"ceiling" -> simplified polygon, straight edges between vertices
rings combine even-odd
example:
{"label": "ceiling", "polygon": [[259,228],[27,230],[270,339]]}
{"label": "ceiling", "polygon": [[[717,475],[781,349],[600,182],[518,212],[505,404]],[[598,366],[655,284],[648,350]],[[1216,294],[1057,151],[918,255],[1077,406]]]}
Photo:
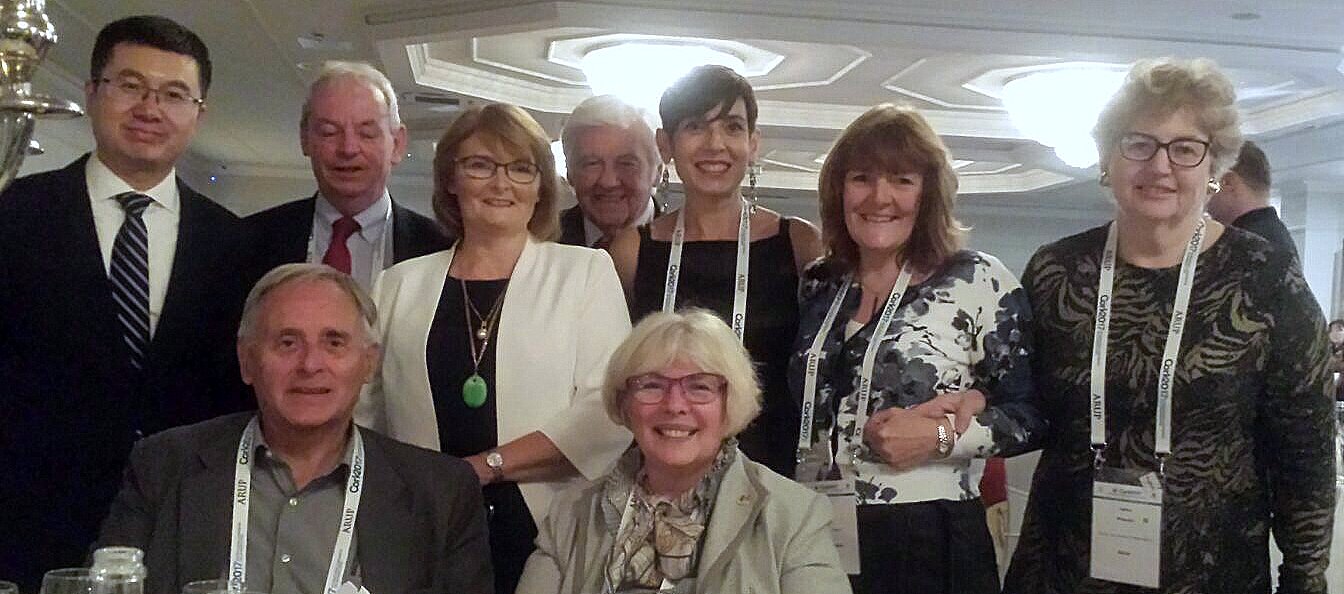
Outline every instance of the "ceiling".
{"label": "ceiling", "polygon": [[1248,134],[1263,143],[1274,163],[1276,178],[1344,181],[1344,73],[1340,72],[1344,34],[1344,1],[1230,2],[1220,0],[1099,2],[820,0],[680,0],[675,8],[659,0],[468,0],[389,2],[362,0],[48,0],[47,8],[62,38],[48,58],[41,84],[74,96],[87,72],[93,37],[104,23],[129,14],[162,13],[197,31],[210,47],[216,68],[206,120],[190,154],[192,164],[219,174],[306,178],[311,174],[296,140],[300,108],[312,71],[325,59],[369,60],[390,75],[402,99],[402,113],[411,133],[411,158],[398,168],[398,177],[428,182],[433,143],[456,112],[442,102],[512,101],[528,108],[556,138],[566,112],[589,93],[571,59],[588,48],[630,35],[707,38],[754,58],[766,73],[752,78],[761,106],[763,186],[784,200],[809,200],[819,162],[842,127],[871,105],[892,100],[919,107],[945,139],[960,165],[963,192],[969,205],[1007,212],[1028,208],[1065,212],[1105,207],[1104,197],[1094,189],[1095,169],[1073,169],[1015,129],[997,98],[1003,82],[1022,73],[1079,61],[1123,66],[1139,58],[1167,55],[1212,57],[1236,79]]}

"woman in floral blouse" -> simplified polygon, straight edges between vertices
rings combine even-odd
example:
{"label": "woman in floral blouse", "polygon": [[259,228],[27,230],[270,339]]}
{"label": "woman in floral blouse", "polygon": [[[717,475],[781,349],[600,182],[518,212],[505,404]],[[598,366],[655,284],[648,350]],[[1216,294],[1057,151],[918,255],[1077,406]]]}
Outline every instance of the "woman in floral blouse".
{"label": "woman in floral blouse", "polygon": [[802,405],[797,479],[806,482],[833,479],[854,482],[861,574],[850,577],[857,593],[977,594],[999,592],[995,555],[977,490],[986,457],[1021,453],[1045,428],[1035,404],[1028,361],[1030,315],[1025,294],[1015,277],[994,256],[958,248],[963,229],[951,214],[957,186],[946,148],[917,111],[879,104],[848,126],[823,165],[820,184],[821,218],[829,254],[808,268],[802,287],[802,323],[790,369],[790,382]]}

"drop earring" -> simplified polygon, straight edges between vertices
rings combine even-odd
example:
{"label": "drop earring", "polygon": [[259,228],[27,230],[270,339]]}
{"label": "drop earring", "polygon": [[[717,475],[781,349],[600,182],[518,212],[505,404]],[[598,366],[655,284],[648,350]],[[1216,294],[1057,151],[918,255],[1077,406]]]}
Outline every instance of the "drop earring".
{"label": "drop earring", "polygon": [[1207,185],[1207,188],[1210,195],[1215,194],[1221,191],[1221,185],[1219,181],[1214,178],[1210,178]]}
{"label": "drop earring", "polygon": [[1098,182],[1101,187],[1110,187],[1109,170],[1102,169],[1099,177]]}
{"label": "drop earring", "polygon": [[748,184],[747,198],[751,211],[754,213],[758,205],[757,187],[758,175],[760,168],[754,161],[748,164]]}
{"label": "drop earring", "polygon": [[656,199],[662,211],[666,212],[669,207],[668,195],[670,182],[670,175],[669,170],[671,166],[670,160],[664,167],[662,171],[660,181],[657,187],[656,194]]}

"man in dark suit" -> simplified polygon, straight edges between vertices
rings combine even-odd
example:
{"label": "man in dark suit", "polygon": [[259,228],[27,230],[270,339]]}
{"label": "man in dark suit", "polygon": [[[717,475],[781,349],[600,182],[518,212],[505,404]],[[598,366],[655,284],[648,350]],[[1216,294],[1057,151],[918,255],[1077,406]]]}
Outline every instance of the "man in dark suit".
{"label": "man in dark suit", "polygon": [[406,130],[400,120],[395,91],[386,76],[368,64],[349,62],[328,62],[310,88],[301,119],[301,147],[310,160],[319,190],[314,196],[275,207],[244,219],[253,251],[252,280],[279,264],[290,262],[323,262],[352,275],[367,290],[381,270],[403,260],[446,249],[450,243],[436,222],[393,202],[386,186],[393,167],[401,162],[406,150]]}
{"label": "man in dark suit", "polygon": [[461,459],[407,445],[353,425],[353,410],[363,385],[377,372],[380,350],[373,329],[377,317],[370,298],[349,276],[319,264],[297,263],[280,266],[262,277],[247,298],[236,345],[243,379],[254,388],[260,412],[235,414],[161,433],[138,443],[98,541],[100,546],[134,546],[145,550],[149,593],[177,593],[189,581],[229,577],[266,592],[327,592],[349,580],[375,593],[434,592],[490,593],[493,587],[482,495],[474,470]]}
{"label": "man in dark suit", "polygon": [[119,472],[135,439],[164,429],[247,408],[231,348],[240,302],[231,286],[238,274],[228,261],[238,246],[238,219],[193,190],[175,176],[175,162],[188,146],[203,114],[211,73],[207,48],[195,34],[165,17],[140,16],[119,20],[104,27],[96,39],[85,99],[97,149],[65,168],[18,179],[0,198],[0,454],[7,466],[0,492],[0,575],[34,592],[44,570],[85,564],[87,551],[118,484]]}
{"label": "man in dark suit", "polygon": [[578,202],[576,206],[562,211],[560,243],[605,248],[613,237],[626,228],[646,224],[660,212],[652,196],[663,170],[649,114],[611,95],[600,95],[588,99],[578,105],[566,121],[561,136],[566,163],[566,176]]}
{"label": "man in dark suit", "polygon": [[1208,214],[1223,224],[1244,229],[1262,237],[1282,250],[1297,255],[1297,250],[1291,234],[1269,202],[1271,182],[1271,170],[1265,153],[1253,142],[1245,141],[1239,154],[1237,162],[1221,179],[1220,190],[1212,196],[1207,205]]}

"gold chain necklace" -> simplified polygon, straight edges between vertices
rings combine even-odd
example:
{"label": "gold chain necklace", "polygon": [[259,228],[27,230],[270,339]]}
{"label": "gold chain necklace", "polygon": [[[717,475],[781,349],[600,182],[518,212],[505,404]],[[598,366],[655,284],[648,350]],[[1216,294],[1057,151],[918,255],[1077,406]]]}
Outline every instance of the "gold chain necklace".
{"label": "gold chain necklace", "polygon": [[[483,317],[476,308],[467,291],[465,280],[459,279],[464,305],[464,313],[473,363],[473,374],[464,381],[462,389],[463,402],[470,408],[478,408],[486,402],[488,395],[488,385],[479,373],[479,365],[488,349],[489,339],[500,317],[503,299],[508,287],[508,278],[487,315]],[[473,313],[479,321],[477,328],[473,333]],[[479,349],[476,341],[480,341]]]}

